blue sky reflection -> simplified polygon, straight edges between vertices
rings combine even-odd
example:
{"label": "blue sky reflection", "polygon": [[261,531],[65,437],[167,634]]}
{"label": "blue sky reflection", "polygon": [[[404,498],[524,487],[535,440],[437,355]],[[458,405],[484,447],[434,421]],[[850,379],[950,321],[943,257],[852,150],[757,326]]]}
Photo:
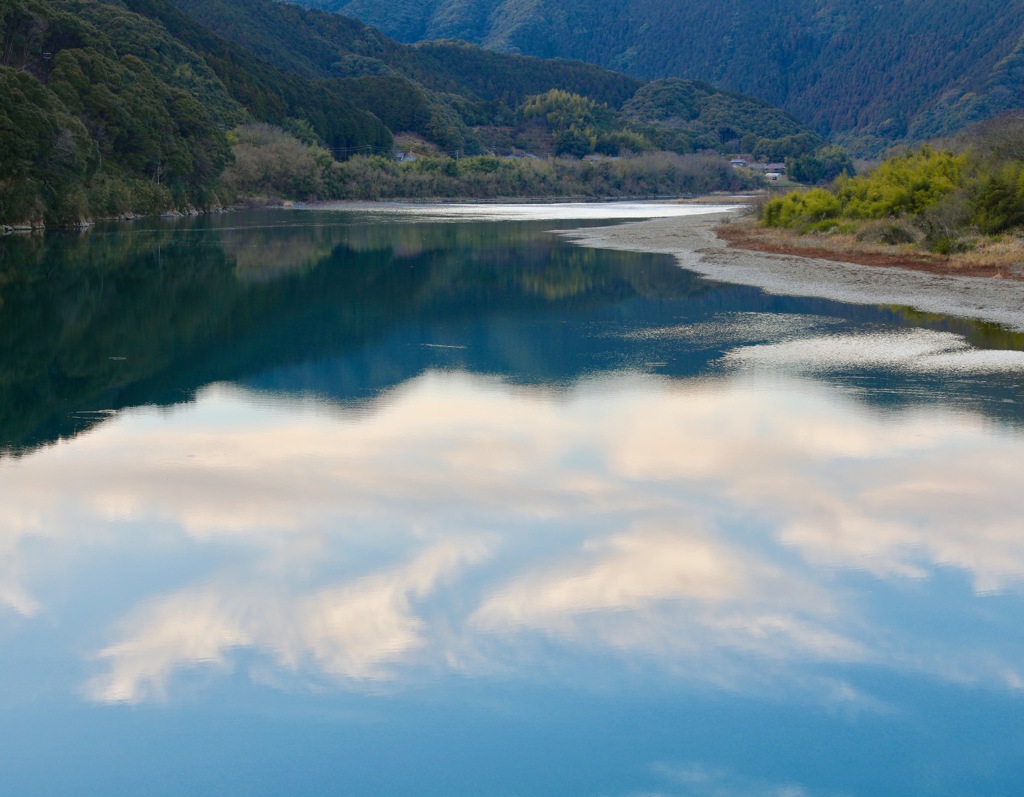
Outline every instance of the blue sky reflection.
{"label": "blue sky reflection", "polygon": [[[307,688],[395,689],[441,676],[576,679],[580,661],[615,671],[637,667],[671,681],[744,693],[795,689],[816,701],[881,711],[883,705],[849,671],[850,664],[1017,692],[1024,685],[1019,634],[989,633],[1018,612],[1023,565],[1024,441],[1019,433],[968,412],[932,406],[879,410],[805,375],[742,369],[686,382],[632,372],[584,381],[559,394],[457,372],[427,372],[361,410],[252,393],[225,384],[207,387],[193,405],[129,411],[76,438],[0,464],[6,497],[0,511],[0,594],[9,630],[54,617],[60,600],[88,601],[71,580],[58,596],[49,570],[132,545],[139,568],[160,575],[166,549],[190,551],[172,584],[131,575],[83,632],[90,650],[83,682],[67,686],[102,704],[174,700],[178,681],[192,670]],[[941,611],[949,622],[918,622],[915,615]]]}

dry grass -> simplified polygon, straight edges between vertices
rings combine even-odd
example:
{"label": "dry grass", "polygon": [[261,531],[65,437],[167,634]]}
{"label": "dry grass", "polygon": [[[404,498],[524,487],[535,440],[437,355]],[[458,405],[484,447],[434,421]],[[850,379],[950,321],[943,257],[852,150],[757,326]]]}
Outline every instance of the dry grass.
{"label": "dry grass", "polygon": [[1003,236],[998,238],[991,238],[978,240],[975,246],[971,251],[951,256],[952,262],[959,267],[965,269],[1007,268],[1016,273],[1018,277],[1024,275],[1024,239],[1018,236]]}
{"label": "dry grass", "polygon": [[755,221],[745,219],[717,228],[718,235],[731,246],[744,249],[884,267],[897,267],[942,274],[1011,279],[1024,279],[1024,239],[1017,236],[1005,236],[998,238],[978,238],[971,241],[972,247],[970,251],[948,255],[941,255],[920,249],[917,244],[892,245],[861,240],[853,234],[840,233],[799,235],[787,230],[760,227]]}

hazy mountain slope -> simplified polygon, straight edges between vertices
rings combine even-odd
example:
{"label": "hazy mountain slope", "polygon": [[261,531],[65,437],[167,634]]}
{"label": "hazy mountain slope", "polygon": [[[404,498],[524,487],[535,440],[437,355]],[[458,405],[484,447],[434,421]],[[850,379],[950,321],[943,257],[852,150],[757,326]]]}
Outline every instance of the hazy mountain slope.
{"label": "hazy mountain slope", "polygon": [[172,0],[177,7],[215,32],[242,45],[270,63],[306,76],[346,78],[377,74],[403,75],[430,90],[458,94],[468,99],[487,102],[499,100],[513,106],[524,98],[554,88],[575,92],[618,108],[642,85],[639,79],[581,62],[558,61],[498,53],[453,42],[434,42],[418,46],[402,44],[352,18],[302,9],[296,5],[265,0]]}
{"label": "hazy mountain slope", "polygon": [[[822,143],[804,124],[770,105],[736,93],[692,85],[683,89],[688,107],[684,114],[663,112],[662,102],[679,103],[672,95],[681,87],[652,84],[583,62],[505,54],[450,40],[404,45],[353,19],[274,0],[172,0],[175,6],[206,27],[259,55],[269,63],[307,77],[334,79],[360,107],[369,109],[394,132],[414,131],[449,150],[471,150],[480,145],[470,127],[522,124],[514,111],[527,99],[556,89],[576,94],[616,111],[629,106],[627,123],[644,128],[652,145],[679,151],[736,147],[746,137],[749,152],[763,139],[761,150],[781,157],[812,151]],[[633,101],[643,87],[639,102]]]}
{"label": "hazy mountain slope", "polygon": [[463,38],[502,51],[577,58],[646,78],[676,76],[699,79],[754,95],[786,109],[824,133],[869,144],[875,136],[887,141],[943,134],[1004,109],[1024,107],[1024,3],[1001,0],[892,0],[883,4],[852,0],[426,0],[416,3],[392,0],[302,0],[360,18],[404,40],[443,37]]}

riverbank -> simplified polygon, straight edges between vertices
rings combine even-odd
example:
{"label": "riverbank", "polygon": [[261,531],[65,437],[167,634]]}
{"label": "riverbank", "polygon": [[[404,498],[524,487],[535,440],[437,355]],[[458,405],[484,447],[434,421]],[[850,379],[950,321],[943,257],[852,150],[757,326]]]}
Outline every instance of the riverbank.
{"label": "riverbank", "polygon": [[890,245],[860,240],[853,234],[801,235],[791,230],[763,227],[751,217],[720,225],[715,232],[732,247],[769,253],[793,255],[872,266],[901,268],[939,274],[1024,280],[1024,243],[1019,238],[1004,236],[982,238],[971,250],[949,254],[940,254],[912,245]]}
{"label": "riverbank", "polygon": [[[898,262],[857,263],[837,260],[838,252],[826,258],[811,251],[799,254],[762,251],[730,244],[729,237],[741,239],[733,243],[753,245],[756,241],[743,241],[742,222],[735,211],[633,222],[611,227],[591,228],[559,233],[579,245],[622,250],[662,253],[674,256],[683,267],[718,281],[755,286],[770,293],[820,298],[859,304],[907,306],[923,312],[978,319],[1024,332],[1024,279],[1000,279],[997,275],[965,276]],[[735,224],[740,234],[729,231]]]}
{"label": "riverbank", "polygon": [[60,231],[66,232],[73,231],[85,231],[101,223],[139,221],[147,219],[176,218],[225,213],[242,207],[224,207],[219,206],[201,209],[189,207],[183,210],[174,209],[152,214],[130,213],[124,213],[113,216],[99,217],[81,220],[73,224],[61,225],[47,225],[41,221],[28,224],[6,224],[0,225],[0,238],[8,235],[29,234],[41,234]]}

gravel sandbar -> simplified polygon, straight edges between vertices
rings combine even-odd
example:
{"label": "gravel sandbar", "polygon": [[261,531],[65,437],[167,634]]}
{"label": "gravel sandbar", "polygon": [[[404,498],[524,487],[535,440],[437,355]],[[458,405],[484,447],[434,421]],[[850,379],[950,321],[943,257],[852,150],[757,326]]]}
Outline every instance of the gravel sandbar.
{"label": "gravel sandbar", "polygon": [[682,267],[718,281],[755,286],[770,293],[821,298],[859,304],[908,306],[923,312],[978,319],[1024,332],[1024,281],[927,273],[922,271],[847,263],[786,254],[775,254],[731,248],[715,234],[715,228],[736,215],[732,213],[710,213],[706,214],[627,223],[615,226],[568,231],[559,233],[577,244],[599,248],[672,254]]}

